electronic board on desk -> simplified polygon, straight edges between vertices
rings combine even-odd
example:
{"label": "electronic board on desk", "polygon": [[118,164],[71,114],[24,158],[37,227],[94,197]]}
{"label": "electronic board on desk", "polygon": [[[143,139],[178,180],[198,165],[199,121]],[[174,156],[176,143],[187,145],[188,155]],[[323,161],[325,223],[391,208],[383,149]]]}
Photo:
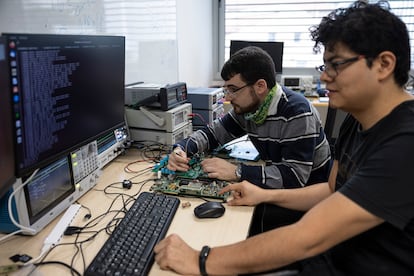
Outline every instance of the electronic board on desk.
{"label": "electronic board on desk", "polygon": [[187,196],[207,198],[218,199],[226,201],[230,193],[220,194],[219,195],[219,191],[228,184],[227,182],[218,180],[208,179],[186,179],[178,177],[174,177],[173,179],[164,176],[154,182],[151,188],[151,191],[180,196]]}
{"label": "electronic board on desk", "polygon": [[168,155],[153,168],[153,172],[158,174],[158,176],[151,188],[152,191],[157,192],[161,192],[167,194],[182,196],[187,196],[207,198],[218,199],[226,201],[230,193],[218,194],[221,189],[229,184],[228,182],[216,179],[208,178],[207,174],[203,171],[200,163],[204,159],[204,155],[195,154],[189,162],[190,168],[187,172],[170,171],[166,168],[168,161]]}

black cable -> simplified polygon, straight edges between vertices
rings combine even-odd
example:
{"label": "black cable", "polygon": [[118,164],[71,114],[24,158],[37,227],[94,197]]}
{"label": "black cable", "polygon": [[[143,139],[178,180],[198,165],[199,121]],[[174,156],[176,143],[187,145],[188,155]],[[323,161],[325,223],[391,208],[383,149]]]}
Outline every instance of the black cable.
{"label": "black cable", "polygon": [[76,275],[81,276],[81,275],[76,269],[69,265],[60,261],[45,261],[47,262],[42,262],[34,264],[36,266],[47,265],[51,264],[55,264],[62,265],[68,268],[71,272],[71,273],[75,273]]}
{"label": "black cable", "polygon": [[[78,234],[73,245],[75,246],[76,250],[72,257],[70,265],[72,268],[74,265],[75,259],[78,254],[80,250],[78,245],[76,241],[79,236]],[[73,276],[72,270],[71,273]],[[85,267],[84,265],[83,268]]]}
{"label": "black cable", "polygon": [[86,209],[88,213],[84,216],[84,219],[90,219],[92,215],[91,210],[90,208],[82,204],[77,201],[75,202],[80,205],[82,208]]}
{"label": "black cable", "polygon": [[[73,231],[72,235],[76,235],[75,242],[61,243],[53,247],[45,254],[40,262],[35,264],[35,266],[49,264],[60,264],[70,269],[72,275],[82,275],[78,271],[73,268],[76,261],[76,257],[80,255],[84,272],[86,269],[86,264],[85,255],[83,249],[83,244],[94,240],[96,236],[105,231],[106,235],[111,235],[115,229],[122,220],[128,210],[128,206],[134,202],[144,186],[152,179],[149,179],[132,184],[140,186],[138,190],[134,195],[116,192],[109,192],[108,189],[113,188],[119,188],[113,185],[120,185],[120,182],[110,184],[102,191],[107,195],[116,195],[113,199],[110,205],[105,212],[97,216],[90,220],[82,226],[69,226],[68,229]],[[75,246],[76,250],[72,256],[70,265],[59,261],[44,261],[51,251],[60,246],[69,246],[67,245]],[[95,230],[88,230],[99,225],[103,219],[109,216],[110,214],[112,217],[102,228]],[[121,199],[122,205],[120,209],[113,209],[114,205]],[[136,175],[133,178],[140,176],[142,174],[148,171],[147,169]],[[80,234],[91,234],[83,239],[81,238]],[[81,205],[82,206],[90,211],[89,207]]]}
{"label": "black cable", "polygon": [[[115,217],[124,212],[120,210],[108,210],[103,214],[102,214],[93,220],[99,220],[104,217],[110,213],[115,213],[115,214],[112,220],[104,227],[96,231],[87,231],[77,232],[75,242],[71,243],[68,243],[60,244],[52,248],[59,246],[72,245],[76,247],[76,251],[72,257],[71,263],[72,267],[75,261],[76,256],[80,253],[82,260],[84,269],[85,271],[86,263],[84,256],[82,245],[87,242],[92,241],[100,232],[105,231],[108,233],[108,227],[112,228],[116,227],[116,226],[122,218],[117,218]],[[79,240],[80,236],[78,236],[82,233],[93,233],[92,236],[91,236],[84,240],[80,241]],[[72,276],[74,272],[78,275],[81,275],[76,271],[71,271]],[[93,223],[91,222],[90,222],[82,228],[87,228],[88,226],[87,225]],[[43,262],[42,260],[41,264],[50,263],[53,261],[49,262]],[[47,258],[46,257],[50,252],[50,250],[44,257],[43,259]],[[115,225],[111,225],[114,221],[116,222]],[[70,264],[66,266],[71,267]],[[124,205],[123,210],[125,207]],[[130,200],[129,198],[128,201]]]}

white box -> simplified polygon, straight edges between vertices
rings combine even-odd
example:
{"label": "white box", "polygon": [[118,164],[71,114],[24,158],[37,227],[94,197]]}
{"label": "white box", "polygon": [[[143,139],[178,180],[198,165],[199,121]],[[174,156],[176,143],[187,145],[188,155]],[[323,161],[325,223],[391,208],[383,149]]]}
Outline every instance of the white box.
{"label": "white box", "polygon": [[177,130],[173,132],[169,132],[153,130],[134,128],[129,128],[131,139],[135,141],[157,142],[166,145],[172,145],[187,137],[192,134],[193,130],[192,124],[188,122],[188,124]]}

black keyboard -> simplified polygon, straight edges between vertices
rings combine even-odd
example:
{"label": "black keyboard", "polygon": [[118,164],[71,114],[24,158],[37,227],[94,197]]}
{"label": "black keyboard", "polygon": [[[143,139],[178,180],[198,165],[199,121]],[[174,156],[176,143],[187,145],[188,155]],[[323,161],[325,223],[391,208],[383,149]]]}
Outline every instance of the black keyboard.
{"label": "black keyboard", "polygon": [[139,196],[114,231],[100,250],[85,272],[85,275],[147,275],[154,261],[154,257],[153,248],[157,242],[164,238],[179,205],[179,199],[168,195],[143,192]]}

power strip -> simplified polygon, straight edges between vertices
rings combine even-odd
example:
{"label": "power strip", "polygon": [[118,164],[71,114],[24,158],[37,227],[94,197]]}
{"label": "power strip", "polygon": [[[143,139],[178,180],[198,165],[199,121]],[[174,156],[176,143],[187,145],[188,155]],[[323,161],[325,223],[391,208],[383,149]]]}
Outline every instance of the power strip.
{"label": "power strip", "polygon": [[63,235],[65,230],[70,224],[75,216],[79,210],[81,206],[80,204],[72,204],[66,211],[62,217],[52,231],[45,240],[44,243],[44,249],[48,247],[50,248],[52,246],[57,244]]}

